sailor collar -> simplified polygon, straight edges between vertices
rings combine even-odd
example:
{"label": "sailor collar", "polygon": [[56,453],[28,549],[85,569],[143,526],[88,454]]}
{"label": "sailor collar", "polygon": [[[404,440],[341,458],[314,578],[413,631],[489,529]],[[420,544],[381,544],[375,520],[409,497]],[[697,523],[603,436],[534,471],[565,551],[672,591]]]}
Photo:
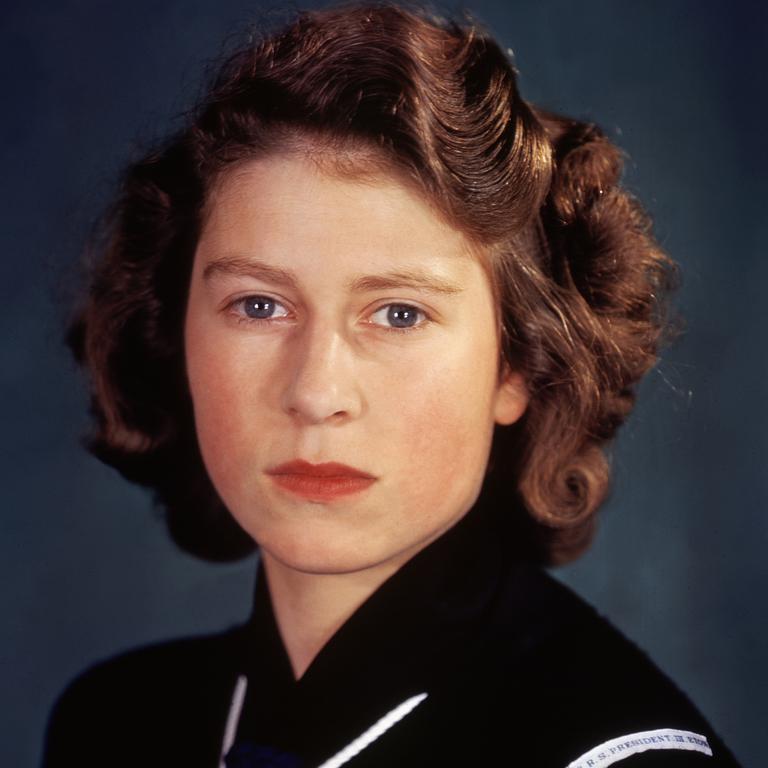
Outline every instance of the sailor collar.
{"label": "sailor collar", "polygon": [[384,715],[442,685],[459,658],[466,657],[481,635],[477,630],[490,606],[506,559],[490,509],[476,505],[454,526],[410,559],[366,600],[323,647],[303,676],[296,682],[277,627],[262,565],[258,568],[253,610],[246,634],[247,653],[243,673],[248,685],[236,731],[236,740],[301,755],[310,767],[353,740]]}
{"label": "sailor collar", "polygon": [[[462,520],[412,558],[361,605],[318,654],[300,680],[295,680],[277,628],[262,567],[258,571],[252,617],[247,627],[240,674],[232,699],[222,751],[228,768],[338,768],[347,763],[362,768],[398,765],[461,765],[486,763],[497,746],[504,745],[522,764],[562,768],[602,768],[641,752],[669,750],[705,758],[713,754],[706,737],[699,735],[707,726],[692,706],[650,662],[591,609],[523,557],[499,507],[477,504]],[[598,682],[616,673],[636,688],[619,706],[606,708]],[[515,734],[510,745],[505,734]]]}

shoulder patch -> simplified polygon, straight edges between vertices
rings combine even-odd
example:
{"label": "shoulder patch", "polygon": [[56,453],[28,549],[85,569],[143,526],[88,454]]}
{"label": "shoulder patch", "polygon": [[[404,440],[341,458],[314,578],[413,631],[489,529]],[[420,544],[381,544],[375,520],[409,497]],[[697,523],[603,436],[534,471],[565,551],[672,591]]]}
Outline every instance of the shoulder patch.
{"label": "shoulder patch", "polygon": [[599,745],[569,764],[566,768],[604,768],[638,753],[650,750],[676,750],[695,751],[712,757],[712,751],[705,737],[692,732],[672,729],[658,729],[630,734],[616,738]]}

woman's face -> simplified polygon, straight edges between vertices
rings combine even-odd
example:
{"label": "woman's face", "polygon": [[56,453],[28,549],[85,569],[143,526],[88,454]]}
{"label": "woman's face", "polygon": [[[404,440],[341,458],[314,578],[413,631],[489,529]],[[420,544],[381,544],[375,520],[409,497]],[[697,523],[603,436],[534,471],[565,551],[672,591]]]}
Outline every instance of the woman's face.
{"label": "woman's face", "polygon": [[[526,405],[525,388],[518,374],[498,375],[498,342],[492,293],[487,276],[460,233],[442,222],[420,197],[387,176],[350,180],[328,175],[303,158],[279,156],[253,161],[227,173],[215,191],[195,256],[185,323],[186,362],[199,443],[210,478],[230,512],[260,546],[264,557],[285,567],[313,573],[339,573],[399,565],[458,521],[476,501],[485,472],[495,423],[508,424],[520,417]],[[311,465],[339,463],[353,470]]]}

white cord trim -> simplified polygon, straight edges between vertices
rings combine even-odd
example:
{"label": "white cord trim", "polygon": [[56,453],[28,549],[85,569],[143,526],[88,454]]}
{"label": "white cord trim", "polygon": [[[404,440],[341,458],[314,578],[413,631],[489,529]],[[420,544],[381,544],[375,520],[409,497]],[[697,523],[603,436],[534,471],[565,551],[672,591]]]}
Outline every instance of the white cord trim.
{"label": "white cord trim", "polygon": [[241,674],[237,679],[234,690],[229,711],[226,722],[220,757],[219,768],[226,768],[225,763],[225,757],[233,745],[243,706],[247,687],[247,678]]}
{"label": "white cord trim", "polygon": [[679,750],[696,751],[712,757],[712,751],[705,737],[692,732],[672,729],[658,729],[626,735],[608,741],[596,747],[569,764],[567,768],[604,768],[635,754],[650,750],[674,749]]}
{"label": "white cord trim", "polygon": [[347,746],[335,755],[323,763],[319,768],[338,768],[350,760],[376,740],[388,730],[405,717],[427,697],[428,693],[422,693],[408,699],[384,716]]}

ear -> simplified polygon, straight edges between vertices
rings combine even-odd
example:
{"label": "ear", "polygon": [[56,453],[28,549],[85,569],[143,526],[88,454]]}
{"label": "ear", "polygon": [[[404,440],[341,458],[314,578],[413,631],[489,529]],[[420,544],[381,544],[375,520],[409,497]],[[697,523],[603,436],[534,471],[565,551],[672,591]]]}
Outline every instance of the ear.
{"label": "ear", "polygon": [[518,421],[525,411],[529,401],[529,393],[523,376],[519,373],[511,370],[505,362],[502,374],[502,378],[496,392],[494,411],[495,423],[502,425],[509,425]]}

